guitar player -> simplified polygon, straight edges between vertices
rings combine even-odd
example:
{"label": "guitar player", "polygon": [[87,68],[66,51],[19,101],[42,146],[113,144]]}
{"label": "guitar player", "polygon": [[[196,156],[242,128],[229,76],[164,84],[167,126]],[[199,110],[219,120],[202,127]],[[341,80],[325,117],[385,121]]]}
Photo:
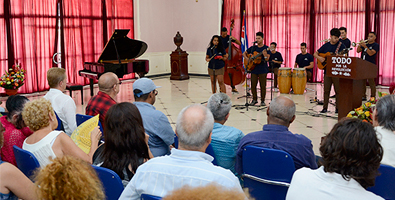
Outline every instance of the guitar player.
{"label": "guitar player", "polygon": [[[321,112],[322,113],[326,113],[328,110],[329,96],[331,89],[332,83],[334,86],[335,91],[336,95],[336,102],[338,98],[339,84],[339,80],[338,78],[328,77],[326,74],[326,56],[333,54],[337,55],[338,53],[344,49],[345,49],[345,45],[340,42],[339,43],[340,31],[338,28],[333,28],[330,32],[330,41],[321,46],[313,55],[318,61],[320,65],[321,63],[324,67],[324,101],[323,108]],[[336,114],[338,111],[337,105],[336,104]]]}
{"label": "guitar player", "polygon": [[265,106],[266,84],[267,73],[269,72],[267,61],[268,61],[270,56],[267,53],[268,46],[263,43],[263,33],[261,32],[257,32],[256,35],[256,41],[257,45],[254,45],[247,49],[243,54],[244,59],[248,61],[249,57],[248,56],[249,54],[253,54],[254,52],[263,53],[262,56],[262,60],[259,64],[255,65],[255,67],[251,72],[251,91],[253,95],[253,99],[249,105],[253,106],[254,105],[258,103],[257,98],[257,88],[258,78],[261,90],[261,106]]}

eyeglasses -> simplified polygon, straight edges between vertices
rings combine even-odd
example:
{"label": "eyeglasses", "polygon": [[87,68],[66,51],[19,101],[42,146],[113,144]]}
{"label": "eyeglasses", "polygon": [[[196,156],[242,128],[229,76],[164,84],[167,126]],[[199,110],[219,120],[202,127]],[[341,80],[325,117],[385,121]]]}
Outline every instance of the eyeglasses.
{"label": "eyeglasses", "polygon": [[118,83],[119,85],[123,83],[121,82],[120,80]]}
{"label": "eyeglasses", "polygon": [[158,91],[156,89],[153,91],[156,97],[158,95]]}

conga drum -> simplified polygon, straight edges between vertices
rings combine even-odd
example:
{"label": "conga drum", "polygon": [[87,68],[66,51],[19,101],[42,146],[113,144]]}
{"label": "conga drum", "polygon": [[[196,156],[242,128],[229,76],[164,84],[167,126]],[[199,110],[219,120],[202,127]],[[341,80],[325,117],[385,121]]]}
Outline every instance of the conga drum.
{"label": "conga drum", "polygon": [[295,68],[293,69],[292,78],[292,88],[294,92],[294,94],[303,94],[306,87],[307,78],[306,77],[306,72],[305,68]]}
{"label": "conga drum", "polygon": [[278,80],[278,84],[280,93],[289,93],[290,91],[292,80],[291,76],[292,76],[291,68],[279,68]]}

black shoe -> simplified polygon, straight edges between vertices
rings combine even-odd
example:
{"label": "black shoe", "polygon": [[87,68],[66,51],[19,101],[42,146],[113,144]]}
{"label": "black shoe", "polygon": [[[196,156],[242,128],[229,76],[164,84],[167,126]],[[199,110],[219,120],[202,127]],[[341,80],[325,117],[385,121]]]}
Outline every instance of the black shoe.
{"label": "black shoe", "polygon": [[262,101],[260,105],[261,106],[266,106],[265,102]]}
{"label": "black shoe", "polygon": [[366,97],[362,97],[362,101],[367,101],[367,98]]}
{"label": "black shoe", "polygon": [[335,113],[338,113],[338,109],[337,110],[336,108]]}
{"label": "black shoe", "polygon": [[323,110],[319,112],[321,113],[327,113],[328,112],[327,109],[323,108],[325,109],[321,109]]}
{"label": "black shoe", "polygon": [[336,95],[332,95],[332,96],[329,97],[331,98],[336,98]]}
{"label": "black shoe", "polygon": [[259,102],[256,100],[252,100],[249,104],[249,106],[253,106]]}

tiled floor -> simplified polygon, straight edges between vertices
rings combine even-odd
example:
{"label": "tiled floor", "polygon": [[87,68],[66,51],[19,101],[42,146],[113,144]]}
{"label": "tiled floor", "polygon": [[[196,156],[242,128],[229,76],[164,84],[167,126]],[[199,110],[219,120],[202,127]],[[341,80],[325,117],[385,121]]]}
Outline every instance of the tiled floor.
{"label": "tiled floor", "polygon": [[[273,92],[273,98],[282,95],[290,97],[296,104],[296,118],[289,128],[291,132],[305,135],[312,140],[315,154],[319,154],[319,147],[320,139],[324,134],[329,132],[333,126],[337,121],[337,117],[334,112],[335,108],[330,104],[328,113],[323,115],[319,114],[322,106],[309,102],[316,97],[322,101],[323,89],[323,84],[308,84],[306,88],[310,88],[304,95],[284,94],[277,92]],[[156,102],[154,106],[168,116],[170,122],[174,128],[178,114],[182,108],[194,103],[201,103],[206,102],[211,95],[210,81],[208,77],[193,76],[188,80],[178,81],[170,80],[168,75],[163,77],[152,78],[156,85],[163,87],[158,89],[159,93]],[[233,126],[241,130],[246,134],[256,131],[261,130],[263,125],[267,123],[266,107],[259,107],[257,106],[249,107],[247,111],[244,107],[246,100],[243,96],[245,93],[245,88],[243,85],[235,86],[239,90],[240,94],[232,94],[227,86],[227,93],[231,98],[234,106],[231,111],[231,115],[225,125]],[[132,87],[134,80],[122,81],[120,92],[116,98],[117,103],[126,101],[133,102],[134,100],[132,91]],[[86,105],[90,99],[89,86],[84,87],[84,104],[81,105],[80,91],[73,91],[73,97],[77,106],[77,113],[84,114]],[[34,99],[42,97],[46,92],[25,95],[30,99]],[[268,105],[271,100],[271,94],[270,89],[266,89],[266,104]],[[1,106],[5,107],[5,103],[6,97],[1,97],[0,100],[4,102]],[[94,92],[96,94],[98,90],[96,85]],[[270,86],[270,79],[266,85]],[[377,89],[380,91],[389,89]]]}

